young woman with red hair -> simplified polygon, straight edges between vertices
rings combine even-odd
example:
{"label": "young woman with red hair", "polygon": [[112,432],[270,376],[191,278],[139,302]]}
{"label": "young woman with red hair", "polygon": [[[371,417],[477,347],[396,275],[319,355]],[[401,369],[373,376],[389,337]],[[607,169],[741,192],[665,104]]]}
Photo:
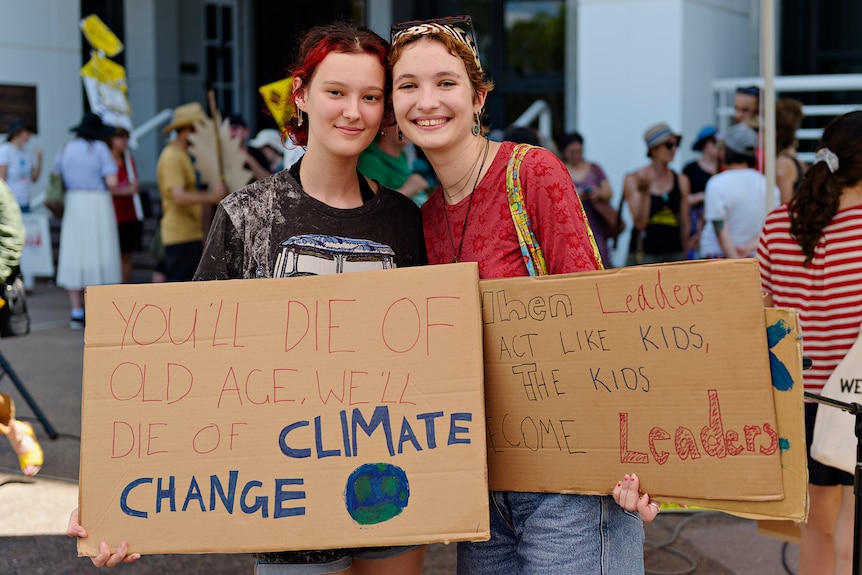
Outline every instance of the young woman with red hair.
{"label": "young woman with red hair", "polygon": [[[289,73],[293,77],[292,98],[297,114],[287,122],[287,131],[294,142],[307,147],[303,158],[288,169],[251,184],[227,196],[218,206],[195,279],[208,280],[281,277],[349,271],[349,258],[297,253],[312,243],[317,251],[352,247],[386,254],[387,261],[399,267],[426,264],[420,210],[410,199],[361,176],[357,170],[359,153],[372,142],[388,109],[388,43],[369,30],[346,23],[337,23],[310,29],[301,43],[298,62]],[[425,553],[425,546],[294,551],[256,554],[256,575],[302,575],[340,573],[356,575],[391,574],[420,575]],[[129,546],[124,540],[114,552],[103,541],[100,555],[91,559],[96,566],[111,566],[139,559],[139,553],[128,554]],[[69,536],[87,537],[75,511],[70,519]],[[340,260],[344,269],[334,270],[331,262]],[[367,260],[357,267],[367,269]]]}

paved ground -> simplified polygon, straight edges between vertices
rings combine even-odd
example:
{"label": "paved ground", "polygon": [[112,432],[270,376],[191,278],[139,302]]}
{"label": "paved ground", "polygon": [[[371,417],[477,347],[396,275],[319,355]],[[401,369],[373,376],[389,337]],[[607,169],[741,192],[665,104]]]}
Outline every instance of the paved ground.
{"label": "paved ground", "polygon": [[[0,350],[60,435],[56,440],[49,439],[43,427],[34,420],[34,426],[45,450],[46,462],[41,474],[34,480],[26,479],[17,472],[15,457],[8,443],[0,441],[0,575],[97,573],[87,559],[76,557],[75,542],[63,535],[70,510],[76,506],[79,457],[80,408],[83,333],[68,329],[68,301],[63,291],[39,282],[29,300],[34,331],[28,337],[0,340]],[[695,573],[709,575],[772,575],[796,572],[798,547],[758,533],[756,523],[722,514],[702,513],[664,513],[645,529],[649,543],[645,552],[648,573],[671,574]],[[190,575],[215,573],[251,575],[251,559],[241,555],[200,555],[196,556],[149,556],[133,565],[123,566],[120,572],[130,574],[182,573]],[[455,573],[455,546],[434,545],[429,550],[423,575],[442,575]],[[7,377],[0,380],[0,391],[14,394],[21,418],[33,421],[33,414]],[[147,273],[136,274],[137,281],[146,281]]]}

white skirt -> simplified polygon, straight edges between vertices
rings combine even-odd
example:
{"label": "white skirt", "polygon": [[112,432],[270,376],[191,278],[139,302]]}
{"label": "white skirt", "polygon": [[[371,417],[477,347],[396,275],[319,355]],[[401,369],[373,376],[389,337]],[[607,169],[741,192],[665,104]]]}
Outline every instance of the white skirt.
{"label": "white skirt", "polygon": [[79,290],[92,285],[117,284],[122,282],[121,259],[116,218],[110,193],[103,190],[67,190],[61,229],[56,284],[68,290]]}

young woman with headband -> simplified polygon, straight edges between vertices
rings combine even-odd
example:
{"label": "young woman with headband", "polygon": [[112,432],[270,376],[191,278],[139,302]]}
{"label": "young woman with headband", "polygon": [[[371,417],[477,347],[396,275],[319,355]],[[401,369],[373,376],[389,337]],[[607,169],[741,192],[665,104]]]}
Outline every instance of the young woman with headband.
{"label": "young woman with headband", "polygon": [[[485,76],[475,45],[469,16],[394,25],[392,36],[393,105],[398,124],[406,137],[423,150],[441,183],[422,207],[427,251],[431,264],[467,261],[478,262],[480,278],[526,276],[532,262],[523,253],[505,192],[507,165],[515,147],[513,142],[492,142],[486,139],[480,116],[492,83]],[[490,492],[491,538],[488,542],[458,543],[458,572],[462,575],[500,575],[543,572],[549,575],[567,573],[643,573],[643,530],[639,510],[648,521],[655,517],[658,508],[638,492],[638,478],[627,476],[617,487],[615,497],[548,493]],[[523,157],[519,174],[525,191],[525,206],[549,273],[556,274],[602,269],[598,252],[568,170],[554,154],[543,148],[530,148]]]}

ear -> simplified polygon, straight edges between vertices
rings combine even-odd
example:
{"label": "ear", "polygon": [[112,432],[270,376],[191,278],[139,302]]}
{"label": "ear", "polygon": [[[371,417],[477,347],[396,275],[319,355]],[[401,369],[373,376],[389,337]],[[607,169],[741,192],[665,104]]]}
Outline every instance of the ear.
{"label": "ear", "polygon": [[484,107],[488,92],[483,90],[477,92],[474,98],[474,114],[480,113]]}
{"label": "ear", "polygon": [[305,112],[305,91],[302,86],[302,79],[294,77],[292,83],[291,95],[293,99],[293,104],[301,110]]}

